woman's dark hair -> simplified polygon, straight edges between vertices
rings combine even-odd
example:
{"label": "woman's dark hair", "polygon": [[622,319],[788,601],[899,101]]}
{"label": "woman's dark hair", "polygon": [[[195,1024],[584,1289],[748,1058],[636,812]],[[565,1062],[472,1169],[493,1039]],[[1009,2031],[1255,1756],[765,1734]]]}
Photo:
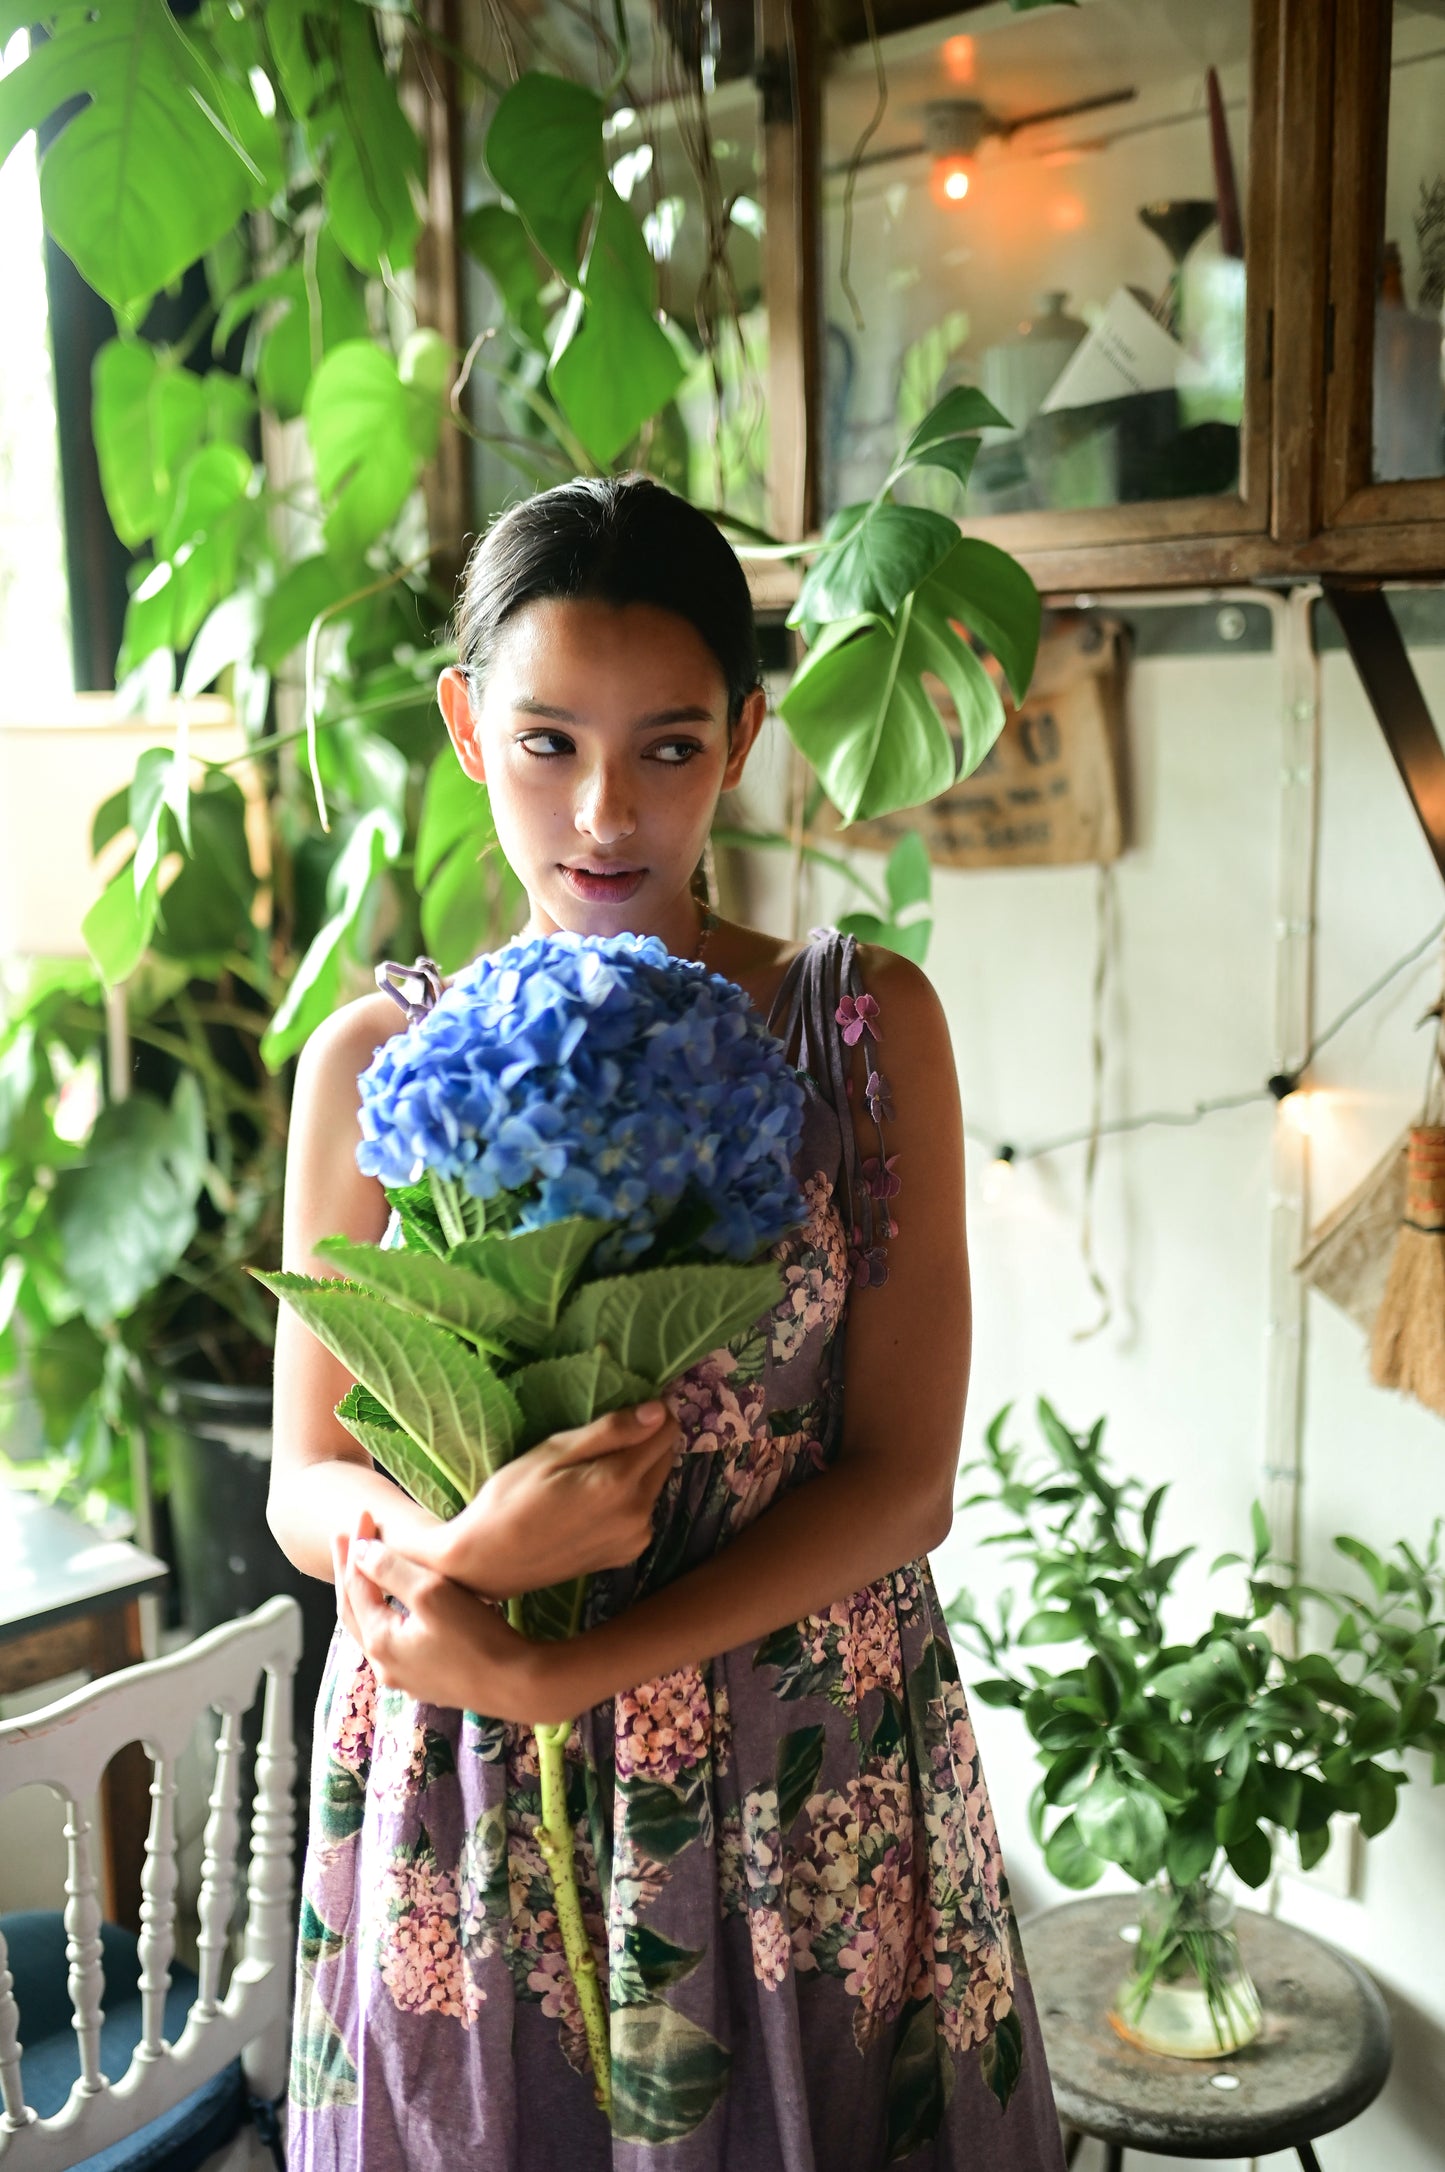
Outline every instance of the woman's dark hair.
{"label": "woman's dark hair", "polygon": [[761,682],[751,596],[738,558],[714,523],[685,500],[645,476],[630,474],[622,477],[578,478],[525,499],[499,517],[475,546],[466,568],[456,615],[456,638],[460,665],[475,683],[485,679],[502,629],[513,615],[532,602],[549,599],[594,599],[619,607],[641,602],[673,613],[689,622],[716,658],[726,684],[729,730],[736,724],[746,696]]}

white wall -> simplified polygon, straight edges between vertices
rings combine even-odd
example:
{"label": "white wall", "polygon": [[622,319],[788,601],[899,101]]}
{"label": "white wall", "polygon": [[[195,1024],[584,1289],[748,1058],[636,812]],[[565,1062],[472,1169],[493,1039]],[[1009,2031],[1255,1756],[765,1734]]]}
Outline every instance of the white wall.
{"label": "white wall", "polygon": [[[1183,1576],[1180,1628],[1193,1634],[1204,1599],[1203,1563],[1247,1540],[1249,1501],[1262,1490],[1271,1103],[1213,1116],[1193,1130],[1149,1130],[1103,1147],[1096,1186],[1096,1252],[1117,1301],[1113,1324],[1090,1341],[1072,1338],[1097,1315],[1078,1251],[1082,1149],[1017,1169],[1006,1203],[984,1203],[985,1148],[970,1144],[967,1183],[977,1324],[964,1453],[977,1454],[988,1418],[1011,1398],[1023,1433],[1041,1391],[1077,1429],[1108,1413],[1108,1444],[1120,1470],[1172,1483],[1162,1537],[1200,1549]],[[1134,838],[1116,873],[1119,945],[1109,1029],[1105,1116],[1167,1108],[1260,1085],[1271,1070],[1279,788],[1279,665],[1270,655],[1138,663],[1129,690]],[[1087,1124],[1095,871],[1082,868],[934,874],[938,919],[928,967],[951,1018],[967,1124],[983,1137],[1023,1142]],[[1381,2101],[1323,2148],[1332,2172],[1443,2172],[1445,2149],[1445,1789],[1407,1788],[1396,1825],[1366,1847],[1358,1898],[1340,1899],[1294,1877],[1281,1881],[1280,1912],[1365,1960],[1387,1993],[1397,2025],[1397,2065]],[[1316,1023],[1318,1027],[1445,913],[1440,882],[1347,659],[1325,656]],[[1322,1299],[1309,1298],[1304,1498],[1305,1574],[1323,1582],[1348,1569],[1329,1548],[1333,1533],[1351,1531],[1375,1544],[1422,1535],[1445,1504],[1445,1422],[1369,1384],[1363,1334]],[[1311,1144],[1314,1218],[1350,1189],[1415,1111],[1429,1050],[1415,1022],[1438,991],[1438,964],[1430,952],[1322,1053],[1315,1078],[1333,1091]],[[980,1706],[976,1718],[1022,1916],[1067,1897],[1050,1879],[1029,1834],[1025,1807],[1037,1771],[1020,1721]],[[984,1525],[963,1514],[935,1563],[942,1592],[995,1587],[997,1554],[976,1548]],[[1422,651],[1415,661],[1436,717],[1445,720],[1445,654]],[[805,927],[847,908],[835,878],[821,878],[805,900]],[[759,903],[768,924],[782,927],[783,891],[775,879]],[[900,1222],[927,1170],[901,1168]]]}

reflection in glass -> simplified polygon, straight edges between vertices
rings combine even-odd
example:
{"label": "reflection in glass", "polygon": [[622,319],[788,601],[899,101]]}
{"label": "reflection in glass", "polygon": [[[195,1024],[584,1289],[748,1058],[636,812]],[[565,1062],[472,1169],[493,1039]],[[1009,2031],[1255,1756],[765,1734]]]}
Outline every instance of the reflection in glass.
{"label": "reflection in glass", "polygon": [[1172,0],[1088,0],[1084,6],[1013,14],[991,6],[882,38],[888,98],[882,122],[855,158],[877,96],[874,56],[866,45],[836,54],[825,87],[826,510],[872,496],[902,434],[952,384],[980,385],[1010,424],[986,433],[969,493],[971,515],[1222,494],[1237,489],[1244,377],[1245,240],[1239,214],[1248,175],[1250,0],[1183,6]]}
{"label": "reflection in glass", "polygon": [[[686,369],[674,397],[613,464],[641,468],[702,503],[763,526],[767,518],[767,328],[761,294],[763,222],[762,144],[753,67],[751,18],[706,8],[654,10],[650,0],[626,0],[627,51],[618,52],[612,8],[590,12],[562,0],[545,0],[529,10],[466,10],[468,61],[464,138],[466,211],[498,199],[482,154],[499,88],[530,67],[565,75],[603,96],[608,177],[640,225],[656,270],[657,307]],[[468,395],[482,440],[474,449],[475,501],[483,519],[525,490],[563,480],[579,463],[546,423],[548,354],[561,325],[567,292],[556,278],[543,290],[541,338],[527,345],[505,325],[498,292],[479,264],[467,264],[469,322],[494,328],[475,364]]]}
{"label": "reflection in glass", "polygon": [[1373,389],[1373,474],[1376,481],[1419,479],[1445,474],[1445,202],[1445,25],[1437,11],[1398,3],[1394,9],[1384,220],[1376,302]]}

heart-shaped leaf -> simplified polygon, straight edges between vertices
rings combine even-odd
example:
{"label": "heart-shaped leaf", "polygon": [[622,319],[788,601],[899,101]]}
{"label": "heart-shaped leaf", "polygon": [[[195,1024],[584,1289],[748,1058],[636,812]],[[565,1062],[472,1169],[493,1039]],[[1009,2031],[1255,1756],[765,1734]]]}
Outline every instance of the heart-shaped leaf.
{"label": "heart-shaped leaf", "polygon": [[946,557],[958,541],[957,525],[938,512],[884,502],[844,530],[841,540],[821,551],[806,576],[790,618],[790,624],[819,624],[870,613],[892,616],[908,597]]}
{"label": "heart-shaped leaf", "polygon": [[554,75],[533,71],[524,73],[502,98],[487,134],[484,155],[489,173],[517,210],[543,255],[574,286],[579,279],[583,227],[607,175],[602,128],[604,108],[600,97],[580,83]]}

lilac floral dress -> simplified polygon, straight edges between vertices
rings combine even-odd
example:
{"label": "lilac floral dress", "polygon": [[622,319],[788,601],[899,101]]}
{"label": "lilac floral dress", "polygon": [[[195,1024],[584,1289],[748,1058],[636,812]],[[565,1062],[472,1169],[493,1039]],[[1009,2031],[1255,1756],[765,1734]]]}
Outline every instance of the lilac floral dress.
{"label": "lilac floral dress", "polygon": [[[530,1729],[379,1690],[366,1657],[338,1625],[319,1698],[300,1931],[287,2155],[313,2172],[866,2172],[897,2163],[921,2172],[1052,2172],[1063,2163],[1052,2097],[967,1705],[927,1560],[920,1559],[764,1638],[648,1682],[580,1716],[566,1753],[583,1904],[611,2008],[614,2125],[596,2108],[580,2019],[538,1843],[538,1760]],[[850,1291],[883,1278],[898,1176],[885,1153],[889,1087],[878,1069],[883,1021],[860,983],[853,938],[818,929],[784,981],[769,1021],[810,1080],[800,1164],[808,1218],[775,1248],[787,1289],[773,1312],[696,1366],[671,1393],[684,1438],[641,1563],[594,1581],[589,1618],[596,1621],[717,1552],[783,1492],[825,1471],[840,1441],[843,1337]],[[859,1165],[846,1097],[849,1046],[866,1034],[879,1154]]]}

